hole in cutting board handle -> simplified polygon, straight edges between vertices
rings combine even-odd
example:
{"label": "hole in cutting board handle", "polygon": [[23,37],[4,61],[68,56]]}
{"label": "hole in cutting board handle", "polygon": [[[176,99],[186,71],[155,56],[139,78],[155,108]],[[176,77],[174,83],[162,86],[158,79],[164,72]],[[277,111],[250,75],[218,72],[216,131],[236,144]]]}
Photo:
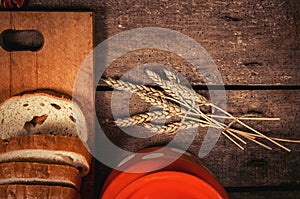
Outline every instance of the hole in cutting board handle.
{"label": "hole in cutting board handle", "polygon": [[7,29],[2,32],[0,36],[0,43],[1,47],[7,51],[11,52],[12,51],[38,51],[43,47],[44,43],[44,38],[41,32],[40,32],[36,30],[17,30]]}

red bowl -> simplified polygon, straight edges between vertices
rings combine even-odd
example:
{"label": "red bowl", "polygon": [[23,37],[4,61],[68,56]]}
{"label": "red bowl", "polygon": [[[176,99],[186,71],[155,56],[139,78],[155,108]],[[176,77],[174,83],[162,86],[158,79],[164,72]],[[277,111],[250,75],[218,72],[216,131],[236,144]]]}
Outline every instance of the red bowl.
{"label": "red bowl", "polygon": [[[174,148],[164,147],[153,147],[142,150],[141,149],[141,153],[136,154],[124,159],[111,173],[107,179],[103,187],[102,192],[102,199],[107,199],[116,198],[118,194],[130,184],[143,177],[151,174],[156,172],[167,171],[175,171],[184,173],[192,175],[204,181],[214,188],[219,194],[223,199],[228,199],[228,196],[225,190],[215,177],[207,170],[198,158],[188,153],[179,150]],[[175,158],[180,157],[177,159]],[[149,172],[142,172],[147,171]]]}
{"label": "red bowl", "polygon": [[210,185],[203,180],[192,175],[180,172],[168,171],[163,171],[150,174],[140,178],[131,183],[127,186],[117,195],[116,199],[139,199],[143,198],[152,199],[180,199],[184,198],[195,199],[222,199],[219,193]]}
{"label": "red bowl", "polygon": [[[150,173],[143,173],[139,172],[135,173],[131,172],[121,172],[118,170],[113,170],[106,181],[103,187],[103,190],[102,199],[108,199],[115,198],[119,192],[129,184],[133,182],[137,179],[146,175]],[[149,160],[141,161],[128,167],[128,170],[138,170],[141,168],[147,168],[155,171],[158,168],[162,168],[160,167],[165,165],[166,158],[165,160],[157,159],[153,159],[155,160]]]}

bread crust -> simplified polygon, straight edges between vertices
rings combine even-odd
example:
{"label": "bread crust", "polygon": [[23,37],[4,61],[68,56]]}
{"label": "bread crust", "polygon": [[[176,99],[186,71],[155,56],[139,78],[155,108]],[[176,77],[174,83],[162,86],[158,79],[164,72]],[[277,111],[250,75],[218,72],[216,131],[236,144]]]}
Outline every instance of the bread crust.
{"label": "bread crust", "polygon": [[[89,172],[90,164],[92,159],[91,155],[83,143],[79,138],[67,137],[63,136],[43,135],[30,135],[28,136],[18,136],[3,140],[0,140],[0,162],[19,161],[46,161],[47,163],[68,164],[72,166],[78,166],[72,164],[78,164],[83,168],[78,168],[83,176]],[[56,154],[66,154],[62,161],[50,160],[39,160],[39,158],[35,159],[29,156],[19,157],[19,159],[10,159],[10,157],[6,157],[8,152],[12,158],[12,153],[21,153],[27,150],[36,151],[34,150],[44,151],[46,155],[49,152]],[[84,159],[84,162],[75,162],[74,157],[67,154],[75,154]],[[67,161],[63,161],[64,159]]]}
{"label": "bread crust", "polygon": [[71,188],[58,186],[36,185],[0,185],[0,198],[11,199],[80,199],[80,195],[75,189]]}
{"label": "bread crust", "polygon": [[5,163],[0,163],[0,184],[28,184],[57,185],[71,187],[75,188],[76,190],[80,190],[81,182],[81,176],[79,172],[76,168],[66,165],[61,165],[49,164],[30,162],[9,162]]}
{"label": "bread crust", "polygon": [[22,96],[24,95],[41,94],[51,95],[51,96],[59,98],[65,98],[67,100],[72,101],[72,97],[71,96],[64,93],[58,92],[54,90],[46,89],[40,89],[36,90],[31,90],[22,92],[13,96],[14,97]]}
{"label": "bread crust", "polygon": [[[48,90],[36,90],[34,91],[28,91],[15,95],[0,103],[0,107],[7,103],[11,100],[18,99],[20,99],[24,97],[35,96],[44,96],[53,98],[57,100],[61,100],[72,103],[72,97],[68,95],[59,93],[54,91]],[[74,105],[80,107],[76,104],[74,104]]]}

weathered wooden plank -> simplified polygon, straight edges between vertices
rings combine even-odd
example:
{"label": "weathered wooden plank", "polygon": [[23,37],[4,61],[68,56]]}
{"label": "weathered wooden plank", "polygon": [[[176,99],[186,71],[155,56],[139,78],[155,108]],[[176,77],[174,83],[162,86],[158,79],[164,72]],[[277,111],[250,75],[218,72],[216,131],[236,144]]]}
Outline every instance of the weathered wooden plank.
{"label": "weathered wooden plank", "polygon": [[[272,0],[267,2],[257,0],[249,2],[241,1],[227,2],[210,0],[206,1],[152,1],[148,3],[141,1],[107,1],[92,1],[88,4],[81,0],[75,1],[54,2],[44,1],[29,1],[32,8],[46,9],[53,8],[93,9],[96,13],[95,31],[95,40],[98,44],[105,39],[123,31],[144,27],[162,27],[178,31],[191,37],[206,49],[220,70],[224,83],[228,85],[299,85],[299,11],[299,4],[295,1]],[[105,72],[105,76],[120,76],[138,63],[146,61],[148,55],[152,56],[152,60],[164,60],[165,56],[159,56],[155,53],[146,52],[142,58],[133,54],[132,59],[122,60]],[[195,84],[203,84],[186,65],[183,59],[172,66],[179,70]],[[165,59],[177,59],[170,55]]]}
{"label": "weathered wooden plank", "polygon": [[243,198],[252,199],[264,199],[268,198],[277,199],[283,199],[281,198],[288,199],[293,199],[296,197],[294,196],[299,196],[300,192],[300,191],[276,191],[276,190],[274,191],[254,192],[249,192],[233,193],[229,193],[229,197],[232,199],[239,199]]}
{"label": "weathered wooden plank", "polygon": [[[299,57],[297,57],[299,46],[296,41],[299,40],[297,33],[297,4],[288,2],[275,0],[270,2],[253,1],[250,3],[242,1],[229,2],[211,1],[154,1],[148,4],[137,2],[133,7],[130,1],[115,2],[109,1],[106,8],[107,12],[107,35],[110,36],[125,30],[141,27],[161,27],[173,29],[189,36],[201,44],[209,53],[221,72],[225,84],[262,85],[271,85],[278,84],[291,85],[299,83]],[[196,78],[192,81],[197,84],[197,77],[188,71],[186,76]],[[107,76],[116,75],[116,71],[112,70],[106,73]],[[123,65],[131,65],[131,62],[123,62]],[[183,64],[179,68],[185,72]]]}
{"label": "weathered wooden plank", "polygon": [[[281,150],[271,144],[273,151],[268,150],[250,142],[247,145],[244,151],[240,150],[232,143],[223,136],[221,136],[215,147],[203,160],[204,164],[208,167],[225,186],[256,186],[271,185],[294,184],[299,184],[300,175],[297,171],[299,166],[299,144],[284,144],[292,149],[291,153]],[[250,113],[254,113],[261,117],[280,117],[281,121],[266,121],[246,122],[250,125],[269,136],[274,136],[289,139],[299,139],[299,128],[300,123],[298,114],[300,110],[298,90],[258,90],[238,91],[226,91],[227,95],[227,99],[228,111],[234,115],[239,116]],[[111,96],[112,92],[108,91],[104,92],[100,91],[96,93],[96,110],[100,124],[104,131],[114,144],[128,150],[135,151],[149,146],[169,143],[175,136],[162,135],[158,135],[143,139],[131,137],[118,128],[112,123],[113,117],[111,110]],[[129,111],[133,114],[149,110],[150,106],[143,102],[133,95],[129,103]],[[122,97],[117,99],[113,102],[114,106],[115,117],[124,116],[128,108],[128,102]],[[201,128],[192,144],[189,148],[189,151],[197,155],[205,135],[207,129]],[[192,131],[186,131],[179,141],[174,142],[177,147],[184,146],[192,135]],[[147,135],[139,129],[133,127],[127,129],[131,133],[135,133]]]}

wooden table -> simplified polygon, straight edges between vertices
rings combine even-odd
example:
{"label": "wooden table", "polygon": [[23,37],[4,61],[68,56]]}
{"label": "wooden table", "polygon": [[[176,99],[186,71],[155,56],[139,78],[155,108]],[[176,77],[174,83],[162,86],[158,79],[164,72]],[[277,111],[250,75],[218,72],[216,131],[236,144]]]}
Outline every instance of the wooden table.
{"label": "wooden table", "polygon": [[[290,1],[277,0],[265,1],[241,1],[227,2],[210,0],[206,1],[152,1],[148,3],[141,1],[114,1],[110,0],[104,1],[93,0],[88,2],[81,0],[52,1],[38,0],[31,0],[24,10],[53,10],[94,11],[94,42],[95,46],[111,36],[126,30],[144,27],[161,27],[175,30],[189,36],[203,46],[211,56],[220,71],[226,90],[228,111],[235,115],[243,115],[249,113],[254,113],[263,117],[281,117],[281,122],[253,122],[250,124],[267,135],[299,140],[300,119],[299,114],[300,107],[299,84],[300,80],[299,55],[299,4],[296,0]],[[243,152],[225,138],[222,135],[211,153],[202,160],[205,164],[227,189],[231,198],[294,198],[300,194],[300,174],[299,170],[300,162],[300,149],[298,144],[285,144],[293,151],[289,153],[272,146],[273,150],[269,151],[257,145],[249,143]],[[200,78],[196,76],[185,61],[170,53],[146,49],[133,52],[115,61],[105,72],[103,77],[119,78],[123,73],[137,65],[154,61],[171,66],[182,73],[192,84],[195,90],[199,91],[204,86]],[[155,144],[165,144],[173,138],[166,135],[152,137],[136,144],[135,139],[126,136],[116,127],[106,122],[111,120],[112,116],[110,106],[111,90],[101,83],[96,92],[96,109],[100,123],[105,131],[109,133],[111,139],[121,147],[134,151]],[[99,193],[99,189],[110,169],[96,161],[94,173],[96,190],[95,199]],[[133,98],[131,102],[132,112],[139,112],[147,109],[147,105],[137,98]],[[201,143],[201,128],[199,134],[189,149],[191,153],[197,154]]]}

